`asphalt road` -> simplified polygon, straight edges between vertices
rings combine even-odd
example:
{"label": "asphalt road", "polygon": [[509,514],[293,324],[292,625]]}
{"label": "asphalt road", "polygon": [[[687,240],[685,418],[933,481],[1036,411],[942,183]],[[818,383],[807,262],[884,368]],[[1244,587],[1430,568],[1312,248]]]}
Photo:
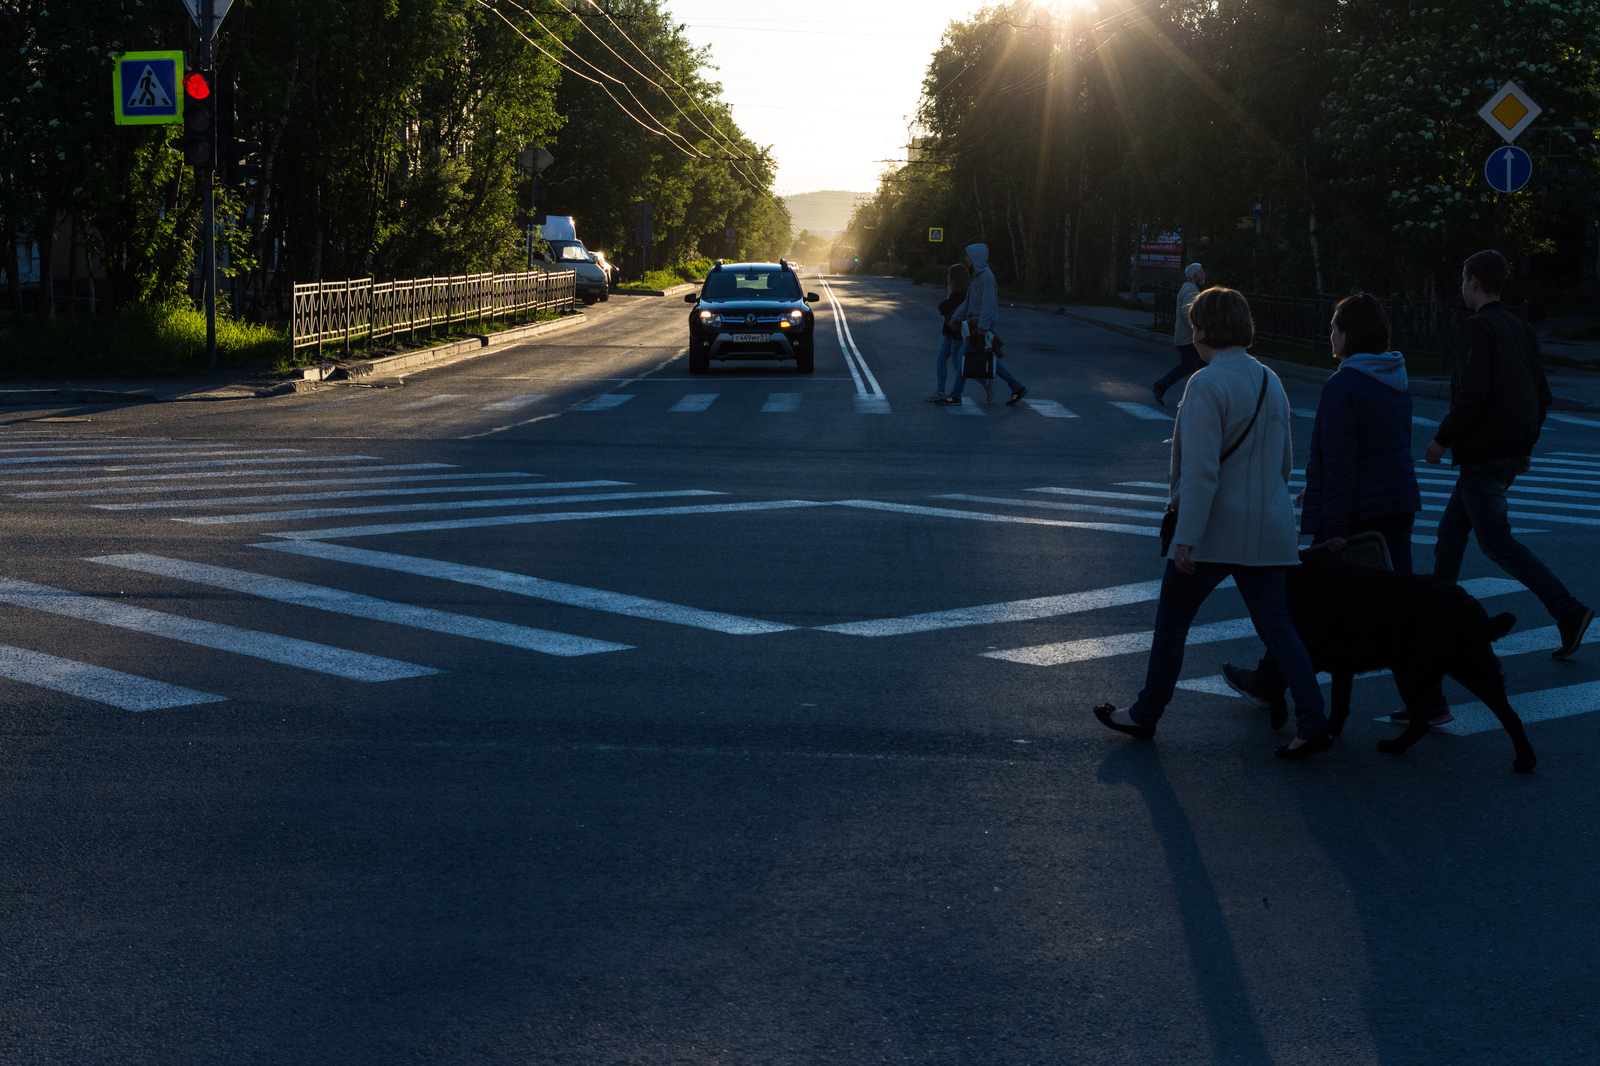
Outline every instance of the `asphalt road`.
{"label": "asphalt road", "polygon": [[[1596,802],[1600,643],[1556,664],[1538,602],[1470,550],[1464,579],[1519,623],[1500,653],[1541,761],[1535,775],[1512,774],[1510,744],[1450,685],[1459,720],[1398,759],[1374,751],[1398,702],[1386,678],[1358,680],[1354,715],[1336,751],[1305,765],[1278,762],[1265,714],[1214,690],[1218,666],[1259,652],[1225,623],[1245,615],[1235,591],[1218,591],[1199,616],[1215,639],[1190,647],[1181,690],[1154,745],[1127,742],[1092,721],[1093,704],[1130,701],[1142,682],[1169,428],[1145,386],[1168,366],[1162,349],[1038,311],[1004,312],[1008,357],[1036,405],[930,406],[938,292],[897,280],[829,279],[850,331],[820,302],[816,374],[734,363],[692,378],[682,355],[687,307],[675,300],[612,299],[587,327],[391,384],[228,403],[0,410],[6,549],[0,579],[0,1062],[39,1063],[1565,1064],[1596,1061]],[[1552,423],[1514,523],[1582,598],[1599,601],[1600,419]],[[1315,408],[1316,387],[1289,381],[1295,408]],[[1448,470],[1429,469],[1424,490],[1448,494]]]}

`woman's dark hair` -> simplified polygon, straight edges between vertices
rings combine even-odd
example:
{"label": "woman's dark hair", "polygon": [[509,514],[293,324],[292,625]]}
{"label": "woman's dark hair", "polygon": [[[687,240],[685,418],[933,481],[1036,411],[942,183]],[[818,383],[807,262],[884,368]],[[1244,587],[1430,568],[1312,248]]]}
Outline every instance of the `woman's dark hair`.
{"label": "woman's dark hair", "polygon": [[1341,359],[1359,353],[1383,353],[1389,350],[1391,335],[1390,323],[1381,302],[1370,294],[1362,293],[1342,299],[1333,311],[1332,326],[1345,335],[1344,349],[1335,353]]}
{"label": "woman's dark hair", "polygon": [[1203,335],[1199,337],[1208,347],[1219,350],[1232,347],[1248,347],[1253,344],[1254,334],[1253,320],[1247,300],[1242,293],[1225,287],[1213,286],[1201,292],[1192,303],[1188,313],[1191,327]]}
{"label": "woman's dark hair", "polygon": [[964,264],[957,263],[950,266],[947,275],[947,295],[966,292],[969,286],[969,272]]}
{"label": "woman's dark hair", "polygon": [[1503,292],[1510,273],[1509,266],[1503,254],[1493,250],[1485,250],[1470,256],[1464,263],[1464,275],[1477,279],[1485,295],[1498,296]]}

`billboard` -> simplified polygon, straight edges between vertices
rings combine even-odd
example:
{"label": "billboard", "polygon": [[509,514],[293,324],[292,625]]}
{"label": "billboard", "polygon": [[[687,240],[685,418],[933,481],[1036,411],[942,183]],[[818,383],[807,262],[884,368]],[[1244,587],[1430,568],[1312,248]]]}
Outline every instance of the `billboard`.
{"label": "billboard", "polygon": [[1148,240],[1139,242],[1138,265],[1142,268],[1166,268],[1181,269],[1184,264],[1184,246],[1182,240],[1173,234],[1157,240]]}

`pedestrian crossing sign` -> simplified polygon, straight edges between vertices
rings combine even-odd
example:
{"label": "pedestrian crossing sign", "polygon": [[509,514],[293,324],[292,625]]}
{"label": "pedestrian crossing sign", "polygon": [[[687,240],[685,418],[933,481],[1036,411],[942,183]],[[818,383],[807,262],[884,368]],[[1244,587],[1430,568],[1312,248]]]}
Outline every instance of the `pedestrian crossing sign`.
{"label": "pedestrian crossing sign", "polygon": [[182,121],[182,95],[180,87],[184,71],[184,53],[180,51],[125,52],[115,58],[112,73],[115,123],[121,125],[178,123]]}
{"label": "pedestrian crossing sign", "polygon": [[932,243],[943,243],[943,227],[931,227],[929,230],[929,241]]}

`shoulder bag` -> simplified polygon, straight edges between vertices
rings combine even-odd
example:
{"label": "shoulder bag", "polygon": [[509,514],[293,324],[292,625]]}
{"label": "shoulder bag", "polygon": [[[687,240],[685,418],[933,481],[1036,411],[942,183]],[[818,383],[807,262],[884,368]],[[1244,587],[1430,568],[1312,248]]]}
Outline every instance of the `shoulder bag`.
{"label": "shoulder bag", "polygon": [[[1248,437],[1259,415],[1266,393],[1269,380],[1268,372],[1263,368],[1263,380],[1252,417],[1239,438],[1222,453],[1219,459],[1219,467],[1229,459]],[[1167,556],[1175,533],[1178,516],[1178,507],[1172,504],[1163,516],[1160,527],[1160,554],[1163,558]]]}

